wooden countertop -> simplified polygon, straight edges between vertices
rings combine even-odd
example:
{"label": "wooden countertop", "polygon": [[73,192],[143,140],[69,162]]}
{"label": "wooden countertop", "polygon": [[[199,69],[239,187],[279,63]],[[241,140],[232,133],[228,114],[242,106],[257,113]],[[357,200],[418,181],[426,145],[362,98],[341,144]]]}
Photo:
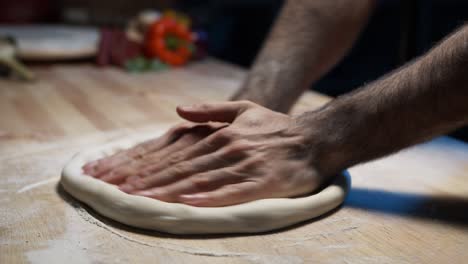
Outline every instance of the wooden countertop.
{"label": "wooden countertop", "polygon": [[[179,121],[174,111],[175,105],[210,100],[223,100],[237,88],[246,73],[238,68],[212,60],[208,60],[183,69],[156,73],[130,75],[113,68],[100,69],[90,65],[58,65],[33,68],[41,81],[29,84],[0,79],[0,263],[148,263],[327,263],[464,263],[468,257],[468,145],[450,138],[443,137],[380,160],[350,169],[353,182],[349,197],[341,208],[326,216],[285,230],[260,235],[179,237],[130,228],[99,216],[89,209],[84,209],[58,187],[57,182],[62,167],[76,151],[127,135],[135,131],[146,130],[157,124],[172,124]],[[327,102],[330,98],[314,93],[306,93],[296,107],[295,113],[315,108]]]}

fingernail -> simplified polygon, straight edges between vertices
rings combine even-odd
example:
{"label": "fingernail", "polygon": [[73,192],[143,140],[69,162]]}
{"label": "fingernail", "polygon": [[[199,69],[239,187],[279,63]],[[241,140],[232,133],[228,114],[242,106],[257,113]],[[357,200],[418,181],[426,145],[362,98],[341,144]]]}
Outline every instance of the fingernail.
{"label": "fingernail", "polygon": [[92,167],[89,167],[91,166],[87,164],[81,167],[81,168],[84,173],[89,173],[91,171]]}
{"label": "fingernail", "polygon": [[97,172],[98,174],[98,169],[96,167],[92,167],[88,169],[84,172],[87,173],[89,175],[94,176],[92,177],[96,177],[98,176]]}
{"label": "fingernail", "polygon": [[83,173],[86,175],[93,177],[97,178],[95,177],[98,176],[94,174],[96,173],[91,169],[83,169]]}
{"label": "fingernail", "polygon": [[179,196],[181,200],[183,200],[185,202],[195,202],[200,200],[203,199],[203,195],[197,194],[184,194]]}
{"label": "fingernail", "polygon": [[90,171],[90,169],[85,167],[84,165],[82,168],[81,167],[83,173],[89,175]]}
{"label": "fingernail", "polygon": [[92,161],[94,162],[91,162],[85,165],[84,168],[88,169],[92,169],[99,163],[96,161]]}
{"label": "fingernail", "polygon": [[150,196],[155,195],[150,191],[138,191],[131,194],[137,195],[144,196]]}
{"label": "fingernail", "polygon": [[186,106],[181,106],[181,109],[185,111],[191,111],[196,110],[197,106],[196,108],[196,105],[184,105]]}

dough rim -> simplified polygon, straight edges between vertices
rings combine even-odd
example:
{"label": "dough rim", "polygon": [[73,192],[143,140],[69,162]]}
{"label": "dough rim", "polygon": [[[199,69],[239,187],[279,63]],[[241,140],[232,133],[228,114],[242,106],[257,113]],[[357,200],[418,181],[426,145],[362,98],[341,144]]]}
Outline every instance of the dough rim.
{"label": "dough rim", "polygon": [[96,148],[78,153],[74,156],[63,169],[61,177],[61,183],[65,190],[74,197],[86,204],[102,215],[124,224],[134,227],[148,229],[174,234],[204,234],[255,233],[268,231],[286,227],[324,214],[339,206],[343,202],[350,187],[350,177],[346,171],[337,176],[331,184],[315,194],[297,198],[277,198],[263,199],[236,205],[221,207],[198,207],[176,203],[169,203],[145,197],[126,194],[114,186],[89,176],[83,174],[81,167],[87,162],[135,145],[147,139],[153,138],[162,134],[162,130],[155,133],[134,136],[123,140],[112,142]]}

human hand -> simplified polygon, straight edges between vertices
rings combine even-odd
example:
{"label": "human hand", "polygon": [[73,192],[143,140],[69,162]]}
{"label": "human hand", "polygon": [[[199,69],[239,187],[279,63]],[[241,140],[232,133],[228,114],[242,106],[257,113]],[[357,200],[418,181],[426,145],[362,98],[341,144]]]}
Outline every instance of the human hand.
{"label": "human hand", "polygon": [[172,129],[160,138],[146,142],[130,149],[88,164],[83,167],[85,173],[105,181],[119,185],[121,190],[131,194],[145,196],[169,202],[179,202],[197,206],[222,206],[241,203],[264,198],[283,197],[291,197],[311,192],[317,189],[326,178],[316,169],[314,151],[310,147],[307,129],[296,122],[293,117],[275,112],[248,101],[237,101],[181,107],[177,109],[180,116],[190,121],[204,124],[182,124]]}

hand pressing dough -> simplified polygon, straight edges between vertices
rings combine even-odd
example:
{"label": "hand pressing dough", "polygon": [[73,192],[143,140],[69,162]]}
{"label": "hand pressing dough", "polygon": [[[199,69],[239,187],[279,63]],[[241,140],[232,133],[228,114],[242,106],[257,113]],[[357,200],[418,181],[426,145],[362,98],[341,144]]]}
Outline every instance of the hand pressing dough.
{"label": "hand pressing dough", "polygon": [[112,154],[120,150],[132,147],[145,140],[162,135],[163,130],[147,135],[141,135],[124,140],[107,144],[103,146],[76,154],[63,169],[61,183],[67,192],[79,200],[85,203],[101,214],[119,222],[136,227],[155,230],[175,234],[204,234],[227,233],[252,233],[268,231],[284,227],[319,216],[339,206],[344,200],[350,184],[349,177],[346,173],[338,175],[333,182],[318,193],[296,198],[281,198],[263,199],[236,205],[220,207],[198,207],[177,203],[169,203],[150,198],[128,194],[121,191],[114,185],[109,184],[84,174],[81,169],[83,165],[90,161]]}

